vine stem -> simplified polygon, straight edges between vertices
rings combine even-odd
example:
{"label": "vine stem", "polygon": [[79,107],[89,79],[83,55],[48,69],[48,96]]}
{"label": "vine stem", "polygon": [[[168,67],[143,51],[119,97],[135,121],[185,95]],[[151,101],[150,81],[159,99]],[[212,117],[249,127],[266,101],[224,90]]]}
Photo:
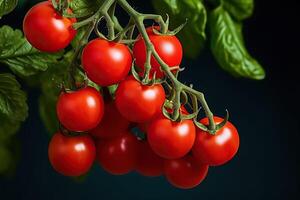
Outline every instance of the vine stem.
{"label": "vine stem", "polygon": [[[86,35],[83,40],[75,51],[73,61],[72,63],[76,63],[79,54],[81,49],[86,43],[92,31],[99,20],[103,18],[105,19],[108,30],[108,39],[113,40],[115,36],[115,30],[122,32],[123,27],[120,26],[114,14],[114,9],[117,3],[126,11],[135,25],[131,29],[129,33],[131,39],[135,26],[137,28],[144,40],[147,49],[147,58],[145,64],[145,73],[141,84],[145,84],[149,83],[149,76],[151,68],[151,57],[153,56],[160,65],[161,70],[165,73],[165,76],[171,81],[174,95],[169,100],[173,102],[173,112],[171,118],[174,121],[179,121],[185,117],[180,113],[181,101],[181,94],[190,95],[193,101],[193,108],[194,114],[198,114],[198,106],[197,102],[199,101],[205,113],[209,120],[208,128],[197,121],[198,127],[213,134],[220,128],[220,125],[216,125],[213,118],[214,117],[205,99],[204,94],[180,82],[172,71],[172,66],[168,66],[160,57],[150,39],[145,28],[144,21],[150,19],[158,23],[160,27],[160,31],[164,34],[168,32],[168,18],[165,23],[161,15],[139,13],[125,0],[105,0],[97,11],[90,17],[80,22],[74,23],[73,28],[77,29],[90,23],[90,25]],[[75,64],[71,64],[71,77],[74,77]],[[225,119],[222,123],[223,125],[227,122]],[[197,120],[196,116],[193,120]],[[71,81],[74,83],[75,79]],[[228,119],[227,115],[226,119]]]}
{"label": "vine stem", "polygon": [[83,47],[87,44],[88,40],[88,39],[90,35],[93,30],[96,23],[95,19],[94,22],[91,22],[82,38],[80,40],[78,44],[75,49],[70,65],[69,70],[69,77],[70,81],[71,89],[75,89],[77,88],[75,76],[77,67],[78,65],[78,58],[81,52]]}
{"label": "vine stem", "polygon": [[[189,87],[179,82],[168,66],[160,57],[154,47],[146,31],[144,24],[144,19],[152,19],[159,23],[162,33],[167,32],[167,28],[165,23],[163,21],[162,17],[158,15],[144,15],[138,12],[125,0],[116,0],[119,4],[134,20],[138,29],[144,40],[147,47],[147,55],[152,54],[159,64],[166,75],[171,81],[174,88],[176,94],[174,101],[174,106],[173,119],[176,120],[179,118],[180,112],[180,95],[182,91],[188,93],[197,97],[202,106],[205,113],[209,120],[209,131],[214,133],[216,130],[216,125],[213,118],[213,114],[210,109],[205,99],[204,94]],[[145,65],[145,67],[149,66],[149,58]],[[147,72],[150,69],[146,69]]]}

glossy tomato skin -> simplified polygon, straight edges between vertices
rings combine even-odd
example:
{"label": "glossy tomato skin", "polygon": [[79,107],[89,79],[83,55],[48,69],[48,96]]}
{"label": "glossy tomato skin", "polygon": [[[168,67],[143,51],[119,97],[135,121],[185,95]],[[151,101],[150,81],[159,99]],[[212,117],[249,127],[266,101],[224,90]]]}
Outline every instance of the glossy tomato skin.
{"label": "glossy tomato skin", "polygon": [[56,171],[65,176],[80,176],[86,174],[92,166],[95,159],[96,154],[96,150],[95,145],[91,137],[87,135],[77,136],[65,136],[59,132],[54,135],[51,140],[49,145],[48,152],[49,159],[51,164]]}
{"label": "glossy tomato skin", "polygon": [[182,158],[171,160],[166,160],[164,165],[164,169],[165,175],[170,184],[171,184],[176,187],[182,189],[190,189],[195,187],[201,183],[205,178],[208,172],[208,165],[204,164],[200,164],[196,162],[194,158],[189,155]]}
{"label": "glossy tomato skin", "polygon": [[48,52],[56,52],[61,50],[67,47],[76,35],[76,30],[71,27],[76,21],[75,17],[70,19],[63,17],[58,13],[55,10],[53,6],[50,2],[45,1],[37,4],[30,9],[27,13],[24,19],[23,24],[23,28],[24,34],[26,38],[31,44],[34,47],[41,51]]}
{"label": "glossy tomato skin", "polygon": [[[216,133],[216,135],[212,135],[199,129],[197,130],[197,134],[194,147],[192,151],[195,158],[200,162],[205,163],[212,166],[216,166],[224,164],[233,158],[237,152],[239,147],[239,137],[238,132],[234,125],[229,122],[227,122],[225,126]],[[214,117],[214,120],[217,124],[222,122],[224,120],[219,117]],[[206,125],[209,123],[207,118],[203,118],[200,122]]]}
{"label": "glossy tomato skin", "polygon": [[140,123],[148,121],[154,117],[160,112],[165,100],[165,93],[163,87],[159,84],[154,85],[150,86],[143,85],[131,76],[121,82],[116,92],[116,105],[119,111],[124,117],[130,121]]}
{"label": "glossy tomato skin", "polygon": [[[154,47],[158,54],[161,58],[167,65],[171,67],[180,66],[182,60],[183,54],[182,46],[180,42],[176,36],[168,35],[156,35],[153,31],[153,27],[148,27],[147,30],[148,35]],[[139,37],[135,44],[134,43],[133,52],[134,57],[136,60],[136,64],[142,69],[144,69],[144,67],[146,60],[146,46],[144,41],[142,37],[140,35]],[[164,74],[160,69],[160,65],[156,60],[153,55],[151,58],[152,74],[156,71],[156,77],[161,78],[165,75]],[[159,29],[158,27],[154,27],[154,28]]]}
{"label": "glossy tomato skin", "polygon": [[57,103],[57,115],[59,120],[64,127],[71,131],[82,132],[90,130],[96,127],[102,119],[104,111],[104,102],[102,97],[99,92],[95,89],[89,86],[76,91],[68,92],[62,92],[59,97]]}
{"label": "glossy tomato skin", "polygon": [[105,104],[104,118],[103,116],[103,118],[96,128],[92,129],[89,133],[94,137],[98,139],[106,139],[116,137],[125,132],[129,129],[130,123],[130,122],[121,115],[117,109],[114,102],[109,102]]}
{"label": "glossy tomato skin", "polygon": [[184,156],[189,153],[193,146],[195,140],[196,134],[196,130],[194,124],[192,120],[183,120],[180,122],[174,122],[164,117],[159,117],[151,121],[147,129],[147,133],[148,141],[151,147],[155,153],[164,158],[169,159],[176,159]]}
{"label": "glossy tomato skin", "polygon": [[144,176],[151,177],[156,177],[162,175],[163,173],[164,159],[158,156],[151,148],[148,142],[146,141],[139,141],[138,156],[137,164],[136,169],[137,172]]}
{"label": "glossy tomato skin", "polygon": [[135,169],[136,165],[137,157],[138,141],[136,137],[129,132],[125,132],[119,136],[108,140],[99,140],[97,144],[97,158],[100,164],[104,170],[112,174],[117,175],[122,175],[130,172]]}
{"label": "glossy tomato skin", "polygon": [[86,72],[88,77],[94,82],[101,86],[107,86],[112,85],[118,83],[125,78],[128,74],[131,68],[132,64],[132,56],[128,47],[121,43],[117,43],[108,41],[101,39],[96,39],[89,42],[83,51],[82,58],[82,64]]}

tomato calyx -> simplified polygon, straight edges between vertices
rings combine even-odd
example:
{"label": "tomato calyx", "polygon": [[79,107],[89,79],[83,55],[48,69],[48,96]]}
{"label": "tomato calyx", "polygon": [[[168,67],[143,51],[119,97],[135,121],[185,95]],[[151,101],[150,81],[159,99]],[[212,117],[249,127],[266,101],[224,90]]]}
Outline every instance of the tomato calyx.
{"label": "tomato calyx", "polygon": [[[199,129],[208,133],[212,135],[216,135],[217,132],[225,126],[229,119],[229,114],[228,110],[226,110],[226,114],[222,122],[215,125],[215,128],[211,128],[210,125],[207,126],[200,122],[198,122],[196,118],[193,119],[195,124]],[[209,124],[211,124],[210,122]]]}
{"label": "tomato calyx", "polygon": [[62,0],[64,1],[58,0],[49,0],[52,4],[54,8],[61,16],[68,17],[75,17],[70,15],[71,13],[69,9],[69,0]]}
{"label": "tomato calyx", "polygon": [[152,75],[148,72],[140,72],[140,69],[138,72],[135,66],[134,61],[131,70],[133,77],[143,85],[150,86],[157,84],[161,84],[165,82],[166,81],[166,77],[161,78],[157,78],[156,76],[156,72],[152,73],[154,74]]}
{"label": "tomato calyx", "polygon": [[71,131],[67,129],[59,122],[59,130],[61,134],[67,137],[73,137],[85,135],[88,133],[86,132],[79,132]]}

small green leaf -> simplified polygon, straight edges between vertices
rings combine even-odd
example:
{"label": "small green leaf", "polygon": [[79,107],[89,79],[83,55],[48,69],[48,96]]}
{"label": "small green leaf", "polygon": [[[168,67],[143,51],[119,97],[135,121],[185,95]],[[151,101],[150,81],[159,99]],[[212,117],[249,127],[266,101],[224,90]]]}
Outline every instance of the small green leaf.
{"label": "small green leaf", "polygon": [[239,20],[243,20],[250,17],[253,13],[254,7],[254,0],[223,0],[222,3],[223,7],[236,19]]}
{"label": "small green leaf", "polygon": [[72,0],[70,3],[70,7],[73,12],[77,17],[78,18],[85,17],[91,15],[96,12],[98,8],[99,8],[104,1],[105,0]]}
{"label": "small green leaf", "polygon": [[41,52],[33,48],[27,41],[23,36],[22,32],[19,30],[14,30],[8,26],[4,26],[0,28],[0,63],[3,63],[9,66],[12,71],[18,74],[23,76],[27,76],[32,75],[40,71],[44,71],[48,69],[48,67],[58,62],[58,58],[59,60],[64,52],[53,54],[49,54]]}
{"label": "small green leaf", "polygon": [[187,24],[179,34],[178,33],[179,38],[183,44],[184,49],[187,56],[194,58],[198,55],[203,48],[205,44],[206,37],[205,32],[207,17],[206,9],[200,0],[152,0],[153,4],[155,8],[160,14],[164,15],[169,14],[170,16],[170,28],[173,29],[179,26],[187,21]]}
{"label": "small green leaf", "polygon": [[9,13],[14,10],[15,7],[17,6],[18,0],[0,0],[0,18],[4,15],[5,15]]}
{"label": "small green leaf", "polygon": [[225,70],[236,76],[238,76],[253,79],[260,80],[265,78],[265,74],[264,70],[260,64],[253,58],[249,54],[245,47],[242,35],[241,25],[233,21],[229,14],[221,6],[212,11],[209,17],[209,21],[211,36],[211,49],[216,59],[221,67]]}

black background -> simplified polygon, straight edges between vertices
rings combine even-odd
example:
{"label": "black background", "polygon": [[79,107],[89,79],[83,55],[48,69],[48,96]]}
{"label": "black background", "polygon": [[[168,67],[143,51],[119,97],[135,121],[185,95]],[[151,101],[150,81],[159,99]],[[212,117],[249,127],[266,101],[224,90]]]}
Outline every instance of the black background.
{"label": "black background", "polygon": [[[239,153],[231,162],[224,166],[210,169],[208,177],[201,185],[192,190],[182,190],[176,189],[169,185],[164,178],[144,178],[135,173],[119,177],[112,176],[106,173],[96,164],[85,182],[77,183],[54,172],[48,162],[47,153],[48,136],[39,117],[37,101],[40,91],[29,89],[29,96],[30,116],[24,125],[19,135],[22,142],[22,156],[15,177],[10,179],[0,178],[0,199],[111,199],[203,199],[217,200],[228,199],[232,200],[243,199],[275,199],[300,199],[299,190],[299,126],[298,108],[299,104],[298,61],[299,55],[299,18],[297,1],[264,1],[256,0],[256,8],[253,17],[245,22],[244,31],[247,46],[252,55],[258,59],[265,68],[267,73],[267,78],[262,81],[255,81],[233,78],[219,68],[208,50],[203,53],[197,60],[185,60],[184,63],[187,69],[182,76],[183,81],[194,84],[196,88],[204,92],[209,103],[217,115],[223,115],[226,107],[230,112],[232,121],[239,129],[241,143]],[[19,28],[25,12],[20,12],[13,13],[1,20],[1,24],[5,23]],[[133,1],[139,11],[152,12],[150,1]]]}

